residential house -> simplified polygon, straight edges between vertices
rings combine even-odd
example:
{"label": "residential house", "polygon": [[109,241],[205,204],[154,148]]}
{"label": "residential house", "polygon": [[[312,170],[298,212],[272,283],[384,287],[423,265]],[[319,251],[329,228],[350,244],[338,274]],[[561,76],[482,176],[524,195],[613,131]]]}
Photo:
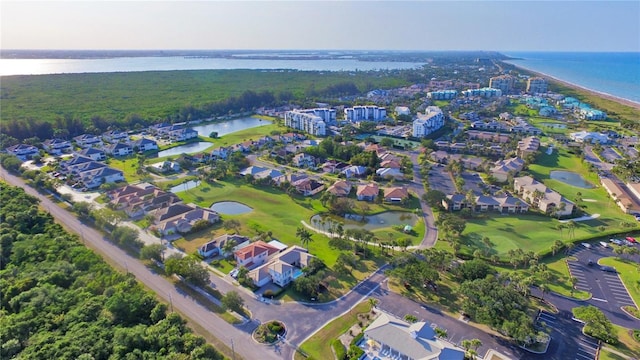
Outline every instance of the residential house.
{"label": "residential house", "polygon": [[176,172],[180,172],[181,170],[179,163],[172,161],[164,161],[156,163],[150,165],[150,167],[161,173]]}
{"label": "residential house", "polygon": [[111,183],[123,181],[125,180],[124,176],[122,171],[108,167],[104,166],[96,169],[84,171],[80,174],[79,180],[89,189],[98,187],[105,183]]}
{"label": "residential house", "polygon": [[339,173],[346,168],[350,166],[351,165],[341,162],[337,162],[333,160],[330,160],[322,164],[322,170],[327,173]]}
{"label": "residential house", "polygon": [[434,329],[427,323],[423,321],[417,322],[410,324],[401,319],[381,311],[379,316],[364,330],[364,337],[368,343],[377,345],[381,354],[388,354],[388,358],[399,359],[428,360],[463,360],[465,357],[465,352],[454,345],[444,340],[437,337]]}
{"label": "residential house", "polygon": [[129,139],[129,135],[125,132],[116,130],[111,130],[102,134],[102,139],[107,142],[112,143],[123,141],[125,141]]}
{"label": "residential house", "polygon": [[133,218],[140,217],[152,211],[162,208],[166,208],[174,204],[180,203],[181,199],[176,195],[170,192],[166,192],[150,184],[139,184],[134,186],[130,185],[108,192],[107,195],[110,199],[110,203],[115,209],[124,211],[129,216]]}
{"label": "residential house", "polygon": [[60,155],[58,154],[69,152],[73,150],[73,147],[70,141],[59,139],[48,139],[42,143],[43,148],[49,153],[55,155]]}
{"label": "residential house", "polygon": [[31,159],[35,155],[39,154],[39,149],[35,146],[24,144],[19,144],[6,148],[7,152],[14,155],[20,159],[20,160],[25,161]]}
{"label": "residential house", "polygon": [[312,156],[304,153],[300,153],[296,155],[295,155],[292,160],[292,164],[297,167],[303,168],[304,167],[314,167],[315,165],[315,158]]}
{"label": "residential house", "polygon": [[228,157],[230,152],[230,148],[226,147],[222,147],[212,150],[210,155],[212,159],[219,159],[224,160]]}
{"label": "residential house", "polygon": [[575,206],[572,202],[568,200],[558,193],[550,189],[543,184],[528,176],[514,178],[514,189],[516,193],[521,195],[524,199],[536,208],[545,213],[560,216],[566,216],[573,213]]}
{"label": "residential house", "polygon": [[192,207],[190,211],[181,214],[175,217],[171,218],[159,223],[157,226],[158,231],[164,236],[177,233],[186,233],[192,230],[193,226],[200,221],[205,221],[212,224],[220,220],[219,214],[211,209],[198,207]]}
{"label": "residential house", "polygon": [[244,267],[251,270],[263,264],[274,254],[280,251],[277,247],[268,244],[263,241],[259,240],[247,246],[234,251],[234,257],[237,263],[237,267]]}
{"label": "residential house", "polygon": [[379,189],[377,185],[373,183],[362,185],[358,185],[356,194],[358,201],[374,201],[379,193]]}
{"label": "residential house", "polygon": [[105,149],[107,153],[115,157],[121,157],[128,156],[132,154],[133,154],[133,148],[129,145],[125,143],[115,143],[106,146]]}
{"label": "residential house", "polygon": [[569,137],[573,140],[580,143],[591,143],[595,144],[596,143],[605,144],[609,143],[610,140],[608,135],[603,133],[593,132],[582,131],[578,132],[570,133]]}
{"label": "residential house", "polygon": [[106,160],[106,154],[103,150],[91,147],[82,150],[78,153],[82,156],[95,160],[93,161],[102,161]]}
{"label": "residential house", "polygon": [[78,136],[74,137],[74,140],[78,146],[83,148],[92,147],[102,147],[103,143],[100,138],[94,135],[90,134],[85,134]]}
{"label": "residential house", "polygon": [[396,168],[380,168],[376,170],[376,175],[381,177],[381,178],[389,180],[389,179],[402,180],[403,180],[405,176],[403,172],[400,169]]}
{"label": "residential house", "polygon": [[159,149],[156,141],[146,138],[142,138],[133,142],[133,147],[139,151],[143,152],[150,151],[154,151]]}
{"label": "residential house", "polygon": [[308,266],[311,259],[315,257],[307,252],[309,251],[299,246],[292,246],[282,252],[275,255],[267,262],[262,265],[255,268],[248,273],[248,277],[252,280],[255,285],[260,287],[272,282],[281,287],[284,287],[297,278],[303,275],[302,269]]}
{"label": "residential house", "polygon": [[227,243],[233,244],[234,248],[239,246],[251,240],[247,237],[235,234],[224,234],[217,237],[203,245],[198,249],[198,253],[202,256],[206,258],[218,255],[224,256],[224,249]]}
{"label": "residential house", "polygon": [[609,194],[614,201],[621,209],[625,213],[629,213],[634,212],[639,209],[635,207],[634,202],[629,194],[616,182],[611,179],[602,177],[601,179],[601,183],[605,189]]}
{"label": "residential house", "polygon": [[518,147],[517,151],[519,156],[524,157],[530,154],[533,154],[537,152],[540,146],[540,139],[534,136],[530,136],[525,138],[518,142]]}
{"label": "residential house", "polygon": [[174,141],[184,141],[192,139],[198,138],[198,132],[195,130],[191,128],[181,128],[169,131],[169,137]]}
{"label": "residential house", "polygon": [[338,197],[347,197],[351,191],[352,187],[351,183],[347,181],[343,180],[338,180],[327,189],[327,193],[328,192]]}
{"label": "residential house", "polygon": [[392,187],[390,188],[385,188],[383,193],[384,193],[383,197],[385,202],[401,202],[407,199],[409,196],[408,190],[404,187]]}
{"label": "residential house", "polygon": [[341,171],[342,175],[343,173],[348,180],[348,178],[357,177],[362,177],[366,176],[367,167],[361,166],[352,165],[347,167]]}
{"label": "residential house", "polygon": [[525,164],[524,160],[518,157],[514,157],[509,159],[496,161],[494,165],[490,170],[492,176],[494,176],[497,180],[502,182],[507,181],[509,175],[515,175],[523,169]]}
{"label": "residential house", "polygon": [[394,158],[386,160],[385,160],[381,162],[380,167],[384,168],[399,169],[402,167],[401,162]]}

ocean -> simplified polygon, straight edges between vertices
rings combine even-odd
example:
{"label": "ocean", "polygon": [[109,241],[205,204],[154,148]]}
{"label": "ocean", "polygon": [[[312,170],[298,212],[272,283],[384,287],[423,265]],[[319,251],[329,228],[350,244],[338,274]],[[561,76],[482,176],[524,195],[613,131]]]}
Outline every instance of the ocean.
{"label": "ocean", "polygon": [[505,62],[524,68],[542,73],[585,88],[640,103],[640,53],[636,53],[570,52],[505,52],[504,54],[522,60],[510,60]]}

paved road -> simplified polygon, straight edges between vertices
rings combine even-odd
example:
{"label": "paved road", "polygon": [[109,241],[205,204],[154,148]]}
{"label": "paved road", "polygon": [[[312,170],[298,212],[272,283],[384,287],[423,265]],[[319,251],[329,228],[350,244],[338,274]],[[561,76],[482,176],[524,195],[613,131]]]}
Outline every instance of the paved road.
{"label": "paved road", "polygon": [[72,214],[59,207],[53,202],[33,189],[27,186],[22,179],[7,173],[4,169],[0,169],[0,175],[8,183],[12,185],[22,187],[27,193],[40,199],[42,207],[46,209],[57,221],[64,224],[67,229],[80,235],[85,244],[95,250],[103,256],[120,265],[173,307],[214,336],[229,345],[232,338],[236,344],[243,344],[235,347],[236,352],[245,359],[282,359],[281,355],[274,352],[272,348],[263,346],[256,343],[251,339],[251,333],[241,328],[237,328],[229,324],[209,311],[194,300],[176,289],[173,284],[161,276],[154,273],[150,270],[137,259],[131,257],[125,252],[105,239],[102,234],[90,227],[84,225]]}
{"label": "paved road", "polygon": [[413,164],[413,179],[408,185],[408,189],[416,195],[420,201],[421,206],[426,229],[425,234],[418,248],[429,248],[434,246],[437,240],[438,234],[432,209],[422,200],[422,197],[425,193],[424,187],[422,183],[422,177],[420,173],[420,164],[418,158],[420,154],[419,150],[407,151],[403,151],[395,150],[395,152],[410,157]]}

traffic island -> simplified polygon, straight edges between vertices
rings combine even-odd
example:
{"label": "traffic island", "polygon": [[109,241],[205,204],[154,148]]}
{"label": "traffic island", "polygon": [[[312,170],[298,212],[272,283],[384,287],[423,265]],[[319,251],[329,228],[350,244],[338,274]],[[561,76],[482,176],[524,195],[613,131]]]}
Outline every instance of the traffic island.
{"label": "traffic island", "polygon": [[252,334],[253,339],[259,343],[264,344],[271,345],[283,338],[286,333],[286,329],[283,323],[275,320],[273,320],[260,325]]}

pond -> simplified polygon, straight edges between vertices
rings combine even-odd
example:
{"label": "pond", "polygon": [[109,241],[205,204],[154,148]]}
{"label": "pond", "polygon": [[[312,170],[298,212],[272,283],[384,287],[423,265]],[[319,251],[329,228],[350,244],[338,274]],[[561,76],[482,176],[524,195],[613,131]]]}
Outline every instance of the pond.
{"label": "pond", "polygon": [[223,136],[228,134],[246,129],[272,124],[272,122],[252,117],[242,118],[232,120],[217,122],[204,125],[194,126],[193,129],[197,131],[200,136],[208,137],[214,131],[218,133],[218,136]]}
{"label": "pond", "polygon": [[191,180],[186,182],[175,186],[169,189],[170,192],[175,193],[195,188],[201,184],[201,182],[199,181]]}
{"label": "pond", "polygon": [[583,178],[582,176],[576,173],[568,171],[557,171],[555,170],[550,172],[551,179],[557,180],[562,182],[573,186],[587,189],[594,188],[594,186]]}
{"label": "pond", "polygon": [[[406,225],[415,226],[418,218],[415,214],[407,212],[395,211],[390,211],[365,217],[364,221],[361,221],[362,216],[353,214],[347,214],[344,219],[317,214],[312,217],[310,225],[319,230],[328,231],[333,223],[342,222],[344,230],[351,229],[363,229],[371,231],[383,228],[388,228],[397,225]],[[325,222],[324,227],[321,222],[323,219]]]}
{"label": "pond", "polygon": [[212,204],[210,208],[215,211],[222,214],[233,215],[237,215],[247,213],[252,211],[252,208],[248,206],[238,202],[228,201],[223,202],[219,202]]}
{"label": "pond", "polygon": [[208,148],[212,146],[213,144],[209,142],[193,142],[195,143],[190,143],[182,145],[176,147],[161,151],[158,153],[158,157],[175,156],[180,155],[184,153],[186,154],[197,153],[203,151]]}

